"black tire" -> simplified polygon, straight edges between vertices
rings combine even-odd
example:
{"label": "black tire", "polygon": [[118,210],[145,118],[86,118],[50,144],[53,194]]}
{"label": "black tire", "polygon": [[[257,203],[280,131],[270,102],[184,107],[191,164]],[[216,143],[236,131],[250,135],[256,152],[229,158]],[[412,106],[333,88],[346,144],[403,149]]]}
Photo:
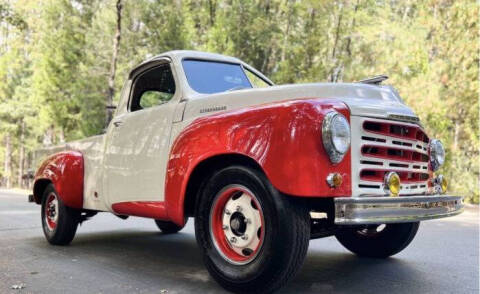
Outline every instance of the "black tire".
{"label": "black tire", "polygon": [[[155,220],[155,222],[157,226],[162,232],[164,234],[173,234],[178,232],[184,228],[184,226],[179,226],[176,224],[172,222],[157,220]],[[186,220],[185,223],[186,225]]]}
{"label": "black tire", "polygon": [[407,247],[415,237],[419,227],[419,222],[410,223],[386,224],[382,230],[378,230],[382,225],[371,225],[359,227],[351,227],[342,229],[336,233],[336,238],[345,248],[359,256],[377,258],[386,258],[398,253]]}
{"label": "black tire", "polygon": [[[66,206],[60,198],[53,185],[54,184],[49,184],[45,190],[43,195],[42,202],[41,217],[43,232],[48,242],[53,245],[66,245],[70,244],[74,237],[79,223],[80,215],[80,211]],[[47,216],[46,207],[50,197],[56,197],[57,202],[56,211],[57,218],[55,223],[55,227],[52,227],[49,223]]]}
{"label": "black tire", "polygon": [[[230,291],[240,293],[269,293],[281,287],[294,277],[303,264],[307,252],[310,235],[310,218],[305,205],[298,199],[279,193],[270,183],[263,173],[254,169],[241,166],[233,166],[221,170],[212,176],[203,186],[200,192],[195,211],[195,228],[197,241],[203,253],[205,265],[210,274],[221,286]],[[233,185],[244,187],[253,193],[260,206],[263,215],[261,244],[252,259],[245,264],[233,264],[224,258],[210,230],[211,210],[213,211],[214,202],[224,189]],[[251,204],[257,211],[256,204]]]}

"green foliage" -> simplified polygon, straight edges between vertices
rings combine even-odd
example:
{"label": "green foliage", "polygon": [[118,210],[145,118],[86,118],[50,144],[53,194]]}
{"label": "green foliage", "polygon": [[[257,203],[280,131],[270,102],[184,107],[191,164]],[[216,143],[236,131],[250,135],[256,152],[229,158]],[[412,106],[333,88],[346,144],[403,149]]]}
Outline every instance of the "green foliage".
{"label": "green foliage", "polygon": [[27,28],[27,24],[23,18],[14,11],[8,2],[0,2],[0,22],[3,24],[8,24],[13,26],[20,30],[24,30]]}
{"label": "green foliage", "polygon": [[[447,161],[441,171],[450,179],[451,191],[467,196],[469,201],[478,202],[479,167],[478,92],[479,86],[478,5],[475,1],[431,0],[409,1],[367,0],[267,0],[227,0],[138,0],[124,2],[121,37],[115,83],[116,97],[129,70],[143,60],[164,51],[178,49],[191,49],[215,52],[239,57],[269,76],[278,84],[325,81],[353,81],[377,74],[389,74],[390,81],[421,118],[429,134],[443,141],[447,149]],[[0,172],[4,177],[5,143],[8,133],[13,139],[12,170],[18,170],[18,150],[22,145],[30,152],[42,144],[75,139],[100,133],[104,126],[105,107],[116,26],[116,0],[20,0],[7,2],[0,0],[0,143]],[[23,132],[26,141],[21,142],[22,124],[26,126]]]}

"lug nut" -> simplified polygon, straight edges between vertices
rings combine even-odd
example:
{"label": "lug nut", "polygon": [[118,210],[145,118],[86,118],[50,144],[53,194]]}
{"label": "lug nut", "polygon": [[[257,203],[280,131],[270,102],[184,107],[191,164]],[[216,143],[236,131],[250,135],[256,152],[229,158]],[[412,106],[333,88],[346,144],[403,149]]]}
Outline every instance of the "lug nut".
{"label": "lug nut", "polygon": [[237,206],[236,209],[237,212],[241,212],[242,211],[242,207],[241,206]]}
{"label": "lug nut", "polygon": [[223,230],[227,230],[229,227],[227,225],[223,225],[222,228]]}
{"label": "lug nut", "polygon": [[225,209],[225,214],[227,215],[231,215],[231,212],[227,209]]}
{"label": "lug nut", "polygon": [[231,243],[236,243],[237,242],[237,238],[235,237],[231,237],[230,240]]}
{"label": "lug nut", "polygon": [[247,240],[248,239],[248,235],[247,234],[243,234],[245,235],[241,236],[242,241],[243,240]]}
{"label": "lug nut", "polygon": [[251,220],[252,219],[246,218],[245,221],[246,224],[251,224],[252,223]]}

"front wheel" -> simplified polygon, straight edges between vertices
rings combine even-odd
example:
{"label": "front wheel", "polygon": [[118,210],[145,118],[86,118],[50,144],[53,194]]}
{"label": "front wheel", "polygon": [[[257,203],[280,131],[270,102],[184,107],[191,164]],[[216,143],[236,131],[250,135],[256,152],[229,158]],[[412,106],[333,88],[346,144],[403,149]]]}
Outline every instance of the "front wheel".
{"label": "front wheel", "polygon": [[267,293],[279,288],[293,278],[303,263],[308,247],[310,232],[309,213],[298,200],[279,193],[262,173],[256,170],[240,166],[232,166],[219,171],[207,182],[200,195],[196,209],[195,226],[197,242],[202,250],[206,267],[214,279],[225,288],[230,291],[244,293]]}
{"label": "front wheel", "polygon": [[65,206],[55,189],[53,184],[49,184],[44,192],[42,200],[42,208],[41,215],[43,231],[48,242],[53,245],[68,245],[74,238],[80,219],[80,211],[69,207]]}
{"label": "front wheel", "polygon": [[417,233],[419,226],[419,222],[412,223],[385,224],[381,225],[368,225],[344,228],[337,232],[336,235],[337,240],[346,248],[352,252],[360,256],[378,258],[385,258],[400,252],[409,245]]}

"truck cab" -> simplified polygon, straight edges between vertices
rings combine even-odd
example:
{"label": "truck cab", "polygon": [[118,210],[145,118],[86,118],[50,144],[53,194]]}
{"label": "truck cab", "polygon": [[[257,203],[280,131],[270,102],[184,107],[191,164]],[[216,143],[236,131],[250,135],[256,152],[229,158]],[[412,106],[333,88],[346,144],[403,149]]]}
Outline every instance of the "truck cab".
{"label": "truck cab", "polygon": [[196,237],[204,255],[207,269],[222,286],[234,292],[266,292],[278,289],[294,276],[304,260],[310,239],[334,235],[347,249],[358,255],[370,257],[388,257],[401,251],[414,239],[420,221],[455,215],[463,210],[462,197],[447,195],[447,179],[436,172],[444,162],[445,151],[440,141],[429,137],[414,112],[405,104],[395,89],[381,84],[385,78],[371,79],[356,83],[323,83],[276,85],[260,72],[237,58],[196,51],[170,51],[150,59],[131,70],[124,84],[114,116],[104,134],[40,151],[42,162],[36,173],[31,200],[42,206],[42,225],[47,240],[54,245],[67,245],[73,240],[78,224],[101,212],[110,212],[122,218],[132,216],[152,218],[163,233],[175,233],[182,229],[189,217],[194,217]]}

